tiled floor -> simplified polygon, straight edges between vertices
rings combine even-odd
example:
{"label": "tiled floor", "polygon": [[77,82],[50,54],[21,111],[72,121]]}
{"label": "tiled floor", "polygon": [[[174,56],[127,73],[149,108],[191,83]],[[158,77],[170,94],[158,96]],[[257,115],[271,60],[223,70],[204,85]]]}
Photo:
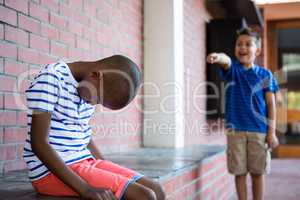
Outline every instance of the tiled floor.
{"label": "tiled floor", "polygon": [[[300,200],[300,159],[272,159],[272,169],[270,174],[266,178],[266,183],[265,200]],[[250,179],[248,176],[248,185],[249,197],[251,192]],[[237,198],[233,196],[232,200],[236,200]],[[251,196],[247,199],[252,199]]]}
{"label": "tiled floor", "polygon": [[299,200],[300,198],[300,159],[273,159],[272,164],[272,169],[271,174],[267,176],[266,183],[266,200]]}

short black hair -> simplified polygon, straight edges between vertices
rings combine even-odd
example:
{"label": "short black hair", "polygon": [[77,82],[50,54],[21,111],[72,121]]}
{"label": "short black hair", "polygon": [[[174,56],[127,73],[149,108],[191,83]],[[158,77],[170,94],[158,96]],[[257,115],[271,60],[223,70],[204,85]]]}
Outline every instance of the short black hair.
{"label": "short black hair", "polygon": [[247,35],[252,37],[255,38],[256,41],[255,42],[258,48],[261,48],[261,37],[259,33],[260,32],[255,31],[252,29],[248,27],[244,27],[242,28],[237,30],[236,33],[236,40],[239,36],[243,35]]}
{"label": "short black hair", "polygon": [[141,78],[141,73],[139,67],[129,58],[125,56],[121,55],[114,55],[103,59],[102,62],[102,63],[106,63],[104,65],[105,67],[100,68],[105,71],[106,70],[117,70],[126,74],[132,79],[134,86],[138,87],[142,81]]}
{"label": "short black hair", "polygon": [[121,55],[114,55],[101,60],[102,64],[100,69],[103,73],[103,104],[111,107],[112,108],[119,109],[123,107],[129,103],[134,97],[142,81],[142,76],[141,72],[139,68],[132,60],[125,56]]}

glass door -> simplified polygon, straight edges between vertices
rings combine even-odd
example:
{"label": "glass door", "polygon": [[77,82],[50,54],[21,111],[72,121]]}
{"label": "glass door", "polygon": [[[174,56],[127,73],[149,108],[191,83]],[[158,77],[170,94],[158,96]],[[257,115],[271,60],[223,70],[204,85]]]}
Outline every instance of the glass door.
{"label": "glass door", "polygon": [[286,83],[284,85],[284,89],[286,90],[287,94],[284,101],[287,103],[287,127],[286,132],[280,139],[282,143],[287,144],[300,145],[300,36],[300,28],[287,28],[285,29],[279,29],[277,33],[278,38],[277,42],[278,46],[278,65],[282,70],[285,75],[286,79]]}

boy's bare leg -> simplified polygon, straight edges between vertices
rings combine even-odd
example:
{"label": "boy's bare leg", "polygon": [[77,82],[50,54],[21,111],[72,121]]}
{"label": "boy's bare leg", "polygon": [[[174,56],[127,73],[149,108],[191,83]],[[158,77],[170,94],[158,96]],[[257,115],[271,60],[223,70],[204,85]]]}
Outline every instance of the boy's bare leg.
{"label": "boy's bare leg", "polygon": [[165,200],[165,194],[162,187],[159,183],[155,182],[152,180],[145,177],[143,177],[136,182],[140,184],[141,184],[151,189],[155,192],[157,199],[158,200]]}
{"label": "boy's bare leg", "polygon": [[165,195],[161,186],[157,183],[151,180],[144,177],[143,177],[136,182],[129,185],[124,194],[125,200],[165,200]]}
{"label": "boy's bare leg", "polygon": [[263,200],[264,190],[264,175],[258,174],[251,174],[252,182],[253,198],[255,200]]}
{"label": "boy's bare leg", "polygon": [[235,178],[235,184],[238,197],[239,200],[247,200],[247,176],[246,174],[244,175],[236,175]]}
{"label": "boy's bare leg", "polygon": [[127,200],[157,200],[155,192],[151,189],[146,187],[143,185],[136,182],[135,183],[131,183],[127,188],[124,195],[124,199]]}

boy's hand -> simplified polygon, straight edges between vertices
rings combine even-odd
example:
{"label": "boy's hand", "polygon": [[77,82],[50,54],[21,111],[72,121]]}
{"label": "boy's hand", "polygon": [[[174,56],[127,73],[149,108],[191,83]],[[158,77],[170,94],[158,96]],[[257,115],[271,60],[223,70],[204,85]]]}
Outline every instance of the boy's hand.
{"label": "boy's hand", "polygon": [[230,67],[231,63],[231,60],[229,56],[228,56],[224,53],[217,53],[213,52],[215,53],[210,53],[207,57],[207,62],[210,64],[219,64],[222,68],[226,70]]}
{"label": "boy's hand", "polygon": [[275,133],[273,134],[267,134],[266,139],[266,143],[268,144],[268,148],[269,148],[273,149],[279,145],[279,142],[277,137]]}
{"label": "boy's hand", "polygon": [[207,62],[211,64],[218,63],[219,62],[219,58],[218,53],[210,53],[207,57]]}
{"label": "boy's hand", "polygon": [[81,196],[82,199],[85,200],[117,200],[117,199],[114,195],[111,190],[105,189],[100,189],[92,187],[89,187]]}

